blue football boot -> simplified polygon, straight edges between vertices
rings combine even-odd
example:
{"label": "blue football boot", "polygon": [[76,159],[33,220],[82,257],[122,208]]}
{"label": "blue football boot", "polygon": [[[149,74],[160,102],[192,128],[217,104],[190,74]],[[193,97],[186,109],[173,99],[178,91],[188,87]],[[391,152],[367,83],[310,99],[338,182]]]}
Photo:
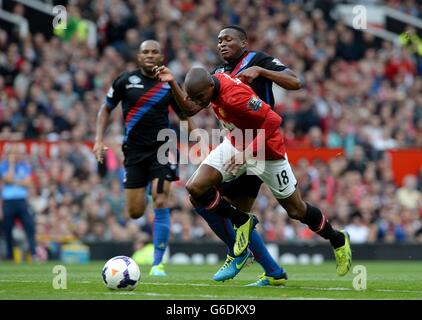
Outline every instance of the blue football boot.
{"label": "blue football boot", "polygon": [[216,281],[223,281],[231,279],[235,277],[242,269],[246,265],[250,265],[253,261],[253,256],[250,250],[246,249],[244,254],[237,257],[235,257],[228,255],[225,262],[221,268],[217,271],[213,278]]}

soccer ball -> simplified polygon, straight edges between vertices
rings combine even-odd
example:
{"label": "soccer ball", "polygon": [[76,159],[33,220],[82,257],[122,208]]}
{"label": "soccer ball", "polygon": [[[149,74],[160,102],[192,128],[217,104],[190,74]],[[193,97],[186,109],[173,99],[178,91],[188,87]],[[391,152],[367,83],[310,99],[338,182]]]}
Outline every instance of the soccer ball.
{"label": "soccer ball", "polygon": [[107,288],[115,290],[132,290],[136,288],[139,282],[140,276],[140,270],[137,264],[134,260],[129,257],[125,256],[117,256],[107,261],[102,270],[102,275],[103,281]]}

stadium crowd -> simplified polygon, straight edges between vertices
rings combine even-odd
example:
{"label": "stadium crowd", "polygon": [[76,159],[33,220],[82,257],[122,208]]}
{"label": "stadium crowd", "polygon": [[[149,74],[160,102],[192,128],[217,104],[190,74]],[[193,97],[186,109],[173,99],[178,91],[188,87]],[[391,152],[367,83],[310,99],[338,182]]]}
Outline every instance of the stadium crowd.
{"label": "stadium crowd", "polygon": [[[121,112],[112,113],[112,125],[107,136],[106,164],[99,167],[91,150],[94,135],[96,114],[112,81],[120,72],[136,68],[136,54],[141,41],[151,38],[159,40],[164,50],[165,62],[181,82],[191,66],[203,66],[211,70],[220,62],[217,47],[217,33],[224,25],[239,24],[249,32],[249,48],[268,52],[304,77],[304,88],[295,92],[276,90],[276,111],[284,117],[283,126],[287,147],[342,147],[346,152],[326,163],[317,159],[311,163],[303,159],[294,169],[305,200],[318,204],[336,228],[346,227],[354,243],[422,241],[422,174],[405,177],[402,185],[395,185],[386,149],[422,148],[422,70],[414,56],[405,49],[367,34],[355,31],[331,19],[329,1],[314,1],[304,5],[291,1],[256,0],[202,1],[185,0],[135,1],[110,0],[88,1],[80,0],[69,6],[71,15],[96,22],[98,36],[97,46],[91,47],[80,37],[46,39],[42,34],[29,34],[23,40],[0,29],[0,139],[4,141],[27,139],[58,142],[58,153],[52,157],[27,157],[33,169],[29,201],[36,214],[37,239],[39,244],[50,249],[57,243],[104,240],[131,241],[151,234],[153,213],[150,208],[144,218],[134,221],[126,215],[122,190]],[[260,223],[257,227],[267,241],[282,242],[318,241],[304,225],[290,220],[264,186],[254,206]],[[195,169],[195,165],[181,165],[181,181],[175,184],[171,198],[171,236],[174,241],[216,239],[202,218],[192,211],[183,185]],[[193,118],[197,126],[209,131],[219,125],[207,109]],[[405,1],[405,10],[418,9],[416,1]],[[176,115],[171,114],[172,125],[177,131],[179,127]]]}

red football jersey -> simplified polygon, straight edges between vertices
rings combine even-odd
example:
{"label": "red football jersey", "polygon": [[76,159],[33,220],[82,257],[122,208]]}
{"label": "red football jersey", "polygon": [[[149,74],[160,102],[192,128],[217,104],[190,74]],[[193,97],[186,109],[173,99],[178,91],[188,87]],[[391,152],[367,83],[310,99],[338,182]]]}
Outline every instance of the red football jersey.
{"label": "red football jersey", "polygon": [[[222,122],[223,126],[231,131],[237,128],[243,132],[243,137],[245,137],[245,129],[265,129],[265,159],[277,160],[284,158],[286,153],[283,137],[280,130],[280,126],[282,119],[277,113],[272,110],[270,106],[261,100],[250,87],[239,80],[224,73],[220,73],[213,76],[218,80],[217,86],[218,94],[211,104],[218,119]],[[237,139],[231,134],[229,137],[233,145],[241,151],[246,147],[244,142]],[[256,130],[255,130],[253,137],[256,138]]]}

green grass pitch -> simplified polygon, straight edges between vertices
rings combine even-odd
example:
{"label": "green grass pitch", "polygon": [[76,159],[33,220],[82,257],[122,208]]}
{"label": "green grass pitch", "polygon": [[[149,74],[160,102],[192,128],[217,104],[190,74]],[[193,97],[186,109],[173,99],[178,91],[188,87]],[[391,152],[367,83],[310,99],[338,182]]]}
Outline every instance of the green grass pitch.
{"label": "green grass pitch", "polygon": [[101,272],[104,262],[95,261],[85,265],[67,265],[67,289],[57,290],[53,288],[53,279],[57,274],[53,273],[53,267],[61,263],[29,264],[22,264],[18,265],[7,262],[0,262],[0,299],[17,299],[21,300],[38,299],[66,299],[91,300],[119,299],[190,300],[204,299],[209,300],[242,300],[255,299],[259,300],[318,299],[422,299],[422,262],[379,262],[355,261],[352,268],[361,265],[366,268],[367,276],[367,289],[359,291],[353,288],[353,280],[358,274],[353,274],[352,269],[346,277],[338,277],[335,273],[335,266],[332,262],[319,265],[286,265],[289,276],[289,281],[286,287],[268,287],[260,288],[244,287],[249,283],[255,281],[262,270],[257,263],[244,269],[235,279],[220,283],[213,281],[212,277],[219,266],[199,265],[166,265],[168,276],[164,278],[155,278],[148,276],[149,266],[141,266],[141,282],[135,290],[130,292],[120,291],[111,291],[102,284]]}

